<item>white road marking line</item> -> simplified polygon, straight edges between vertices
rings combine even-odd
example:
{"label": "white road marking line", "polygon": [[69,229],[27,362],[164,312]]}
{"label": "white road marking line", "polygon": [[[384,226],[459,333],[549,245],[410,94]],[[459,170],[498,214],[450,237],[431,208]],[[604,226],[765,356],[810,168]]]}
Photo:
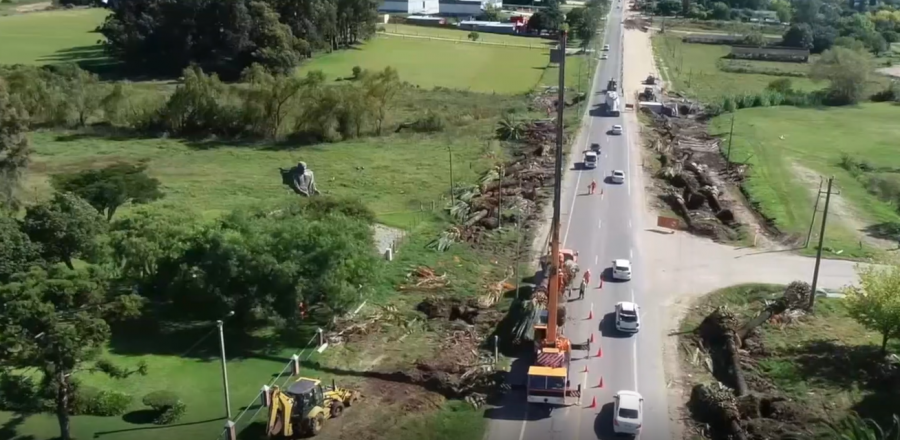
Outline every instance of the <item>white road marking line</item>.
{"label": "white road marking line", "polygon": [[598,220],[598,228],[599,230],[602,226],[602,220]]}
{"label": "white road marking line", "polygon": [[633,249],[630,249],[629,252],[630,258],[633,259]]}
{"label": "white road marking line", "polygon": [[[571,225],[572,220],[574,211],[575,202],[578,195],[578,191],[580,190],[580,183],[581,173],[578,173],[578,176],[576,182],[568,216],[566,230],[562,241],[564,246],[565,246]],[[591,118],[589,122],[588,132],[588,136],[585,137],[586,145],[589,144],[589,134],[591,131],[593,123],[593,118]],[[551,224],[551,229],[553,226]]]}
{"label": "white road marking line", "polygon": [[628,223],[628,228],[631,229],[632,227],[632,223],[630,219]]}
{"label": "white road marking line", "polygon": [[530,407],[530,404],[526,404],[525,415],[524,414],[522,425],[520,430],[520,434],[518,440],[522,440],[524,437],[525,432],[527,423],[528,421],[528,411]]}
{"label": "white road marking line", "polygon": [[595,265],[599,263],[598,262],[599,256],[595,255]]}
{"label": "white road marking line", "polygon": [[638,341],[635,337],[633,347],[633,363],[634,385],[634,390],[638,393],[638,370],[637,366],[638,364],[637,347]]}

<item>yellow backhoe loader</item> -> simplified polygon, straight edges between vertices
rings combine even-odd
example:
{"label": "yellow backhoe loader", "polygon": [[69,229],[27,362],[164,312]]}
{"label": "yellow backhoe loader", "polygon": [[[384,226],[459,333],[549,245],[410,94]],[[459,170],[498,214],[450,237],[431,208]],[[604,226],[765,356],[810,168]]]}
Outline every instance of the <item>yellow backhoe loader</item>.
{"label": "yellow backhoe loader", "polygon": [[332,387],[323,387],[320,380],[302,377],[283,390],[276,386],[271,391],[271,400],[267,430],[269,437],[291,439],[301,435],[311,437],[319,433],[327,419],[339,417],[345,408],[356,404],[360,398],[359,392],[336,387],[332,381]]}

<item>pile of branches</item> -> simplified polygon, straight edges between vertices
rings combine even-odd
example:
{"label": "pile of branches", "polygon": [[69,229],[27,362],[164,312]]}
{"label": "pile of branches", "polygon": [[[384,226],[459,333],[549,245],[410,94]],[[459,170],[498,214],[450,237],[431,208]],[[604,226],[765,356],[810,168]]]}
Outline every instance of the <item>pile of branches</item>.
{"label": "pile of branches", "polygon": [[749,388],[742,369],[742,358],[746,353],[742,346],[756,335],[759,326],[769,321],[774,316],[808,309],[812,292],[808,283],[796,281],[789,284],[780,297],[766,303],[764,308],[752,319],[742,324],[736,316],[725,307],[718,307],[705,317],[695,331],[698,342],[711,358],[712,372],[717,381],[709,384],[697,384],[693,388],[688,406],[695,420],[702,423],[711,438],[747,439],[756,427],[767,424],[778,425],[779,429],[790,431],[790,424],[796,416],[787,401],[779,396],[762,395]]}
{"label": "pile of branches", "polygon": [[410,271],[406,276],[407,283],[398,287],[399,290],[425,290],[436,289],[446,287],[449,283],[446,273],[438,276],[431,267],[423,266],[418,266]]}
{"label": "pile of branches", "polygon": [[735,180],[728,176],[724,160],[719,151],[718,139],[712,137],[702,131],[703,127],[692,118],[670,118],[658,115],[655,119],[655,127],[658,138],[656,147],[662,167],[657,176],[670,185],[663,199],[685,222],[689,231],[699,235],[725,239],[736,239],[737,225],[734,214],[720,199],[720,193],[723,189],[722,177],[726,176],[730,180]]}

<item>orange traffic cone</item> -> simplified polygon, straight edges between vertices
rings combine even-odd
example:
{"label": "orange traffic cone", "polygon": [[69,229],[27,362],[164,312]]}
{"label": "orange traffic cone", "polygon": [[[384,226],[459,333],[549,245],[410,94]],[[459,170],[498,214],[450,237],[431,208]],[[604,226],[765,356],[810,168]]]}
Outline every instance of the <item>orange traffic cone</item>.
{"label": "orange traffic cone", "polygon": [[603,388],[604,386],[604,384],[602,376],[601,375],[598,385],[597,384],[596,388]]}
{"label": "orange traffic cone", "polygon": [[593,310],[591,310],[590,309],[589,314],[586,320],[592,320],[593,318]]}
{"label": "orange traffic cone", "polygon": [[584,370],[583,369],[582,373],[588,373],[588,367],[589,366],[585,365]]}
{"label": "orange traffic cone", "polygon": [[598,351],[597,352],[596,357],[602,357],[602,347],[598,347]]}
{"label": "orange traffic cone", "polygon": [[592,409],[597,407],[596,397],[594,397],[593,396],[592,401],[591,405],[588,408]]}
{"label": "orange traffic cone", "polygon": [[589,341],[590,343],[594,343],[594,335],[595,334],[591,333]]}

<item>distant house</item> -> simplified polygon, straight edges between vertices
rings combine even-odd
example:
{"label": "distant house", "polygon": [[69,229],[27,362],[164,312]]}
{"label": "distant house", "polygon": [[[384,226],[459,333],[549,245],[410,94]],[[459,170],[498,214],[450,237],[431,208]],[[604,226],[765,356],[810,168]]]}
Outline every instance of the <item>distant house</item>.
{"label": "distant house", "polygon": [[502,0],[439,0],[439,5],[440,15],[460,17],[476,17],[482,14],[483,10],[489,6],[498,7],[502,7]]}
{"label": "distant house", "polygon": [[458,26],[460,29],[479,32],[489,33],[512,34],[516,34],[518,28],[516,23],[490,22],[486,21],[477,21],[469,20],[460,22]]}
{"label": "distant house", "polygon": [[385,0],[378,9],[378,12],[385,13],[416,14],[427,15],[436,14],[440,12],[439,0]]}
{"label": "distant house", "polygon": [[740,46],[732,46],[730,57],[737,59],[743,59],[767,61],[798,62],[803,63],[808,62],[810,53],[809,49],[804,49],[784,47],[762,47]]}

